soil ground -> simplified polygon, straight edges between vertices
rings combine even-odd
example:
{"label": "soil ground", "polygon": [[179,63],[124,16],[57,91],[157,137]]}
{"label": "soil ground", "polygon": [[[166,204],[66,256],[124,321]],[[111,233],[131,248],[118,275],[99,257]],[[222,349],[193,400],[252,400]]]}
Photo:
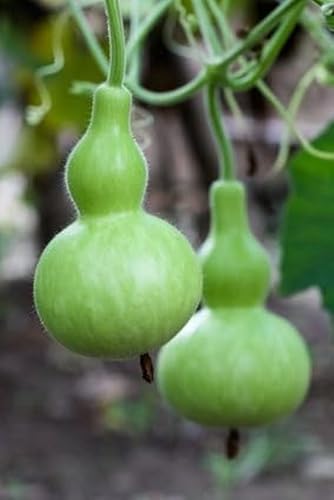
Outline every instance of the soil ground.
{"label": "soil ground", "polygon": [[[155,388],[141,383],[136,362],[114,364],[88,361],[68,353],[42,333],[31,307],[30,283],[13,283],[1,292],[6,305],[1,320],[0,379],[0,403],[1,415],[0,438],[0,474],[1,480],[0,499],[53,500],[214,500],[229,498],[235,500],[299,500],[334,499],[334,433],[333,429],[334,405],[332,399],[334,372],[334,348],[331,342],[328,317],[321,313],[313,292],[290,301],[273,299],[270,304],[272,308],[286,315],[303,330],[311,349],[315,363],[313,383],[309,398],[293,420],[286,424],[288,435],[283,440],[284,455],[277,466],[266,464],[246,473],[230,488],[223,487],[223,469],[226,465],[222,457],[222,475],[219,471],[219,455],[223,456],[224,431],[207,431],[177,419],[163,405],[155,393]],[[114,415],[112,410],[119,407],[120,402],[137,402],[123,419]],[[295,440],[302,444],[302,453],[288,457]],[[245,434],[242,439],[245,450],[252,435]],[[143,404],[144,417],[133,416]],[[214,456],[216,460],[215,467],[209,459]],[[270,431],[275,438],[275,429]]]}

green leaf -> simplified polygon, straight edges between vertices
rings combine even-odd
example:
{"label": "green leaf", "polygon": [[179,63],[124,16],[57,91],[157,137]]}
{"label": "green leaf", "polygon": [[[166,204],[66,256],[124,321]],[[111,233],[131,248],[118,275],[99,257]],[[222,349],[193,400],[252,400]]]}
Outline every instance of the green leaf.
{"label": "green leaf", "polygon": [[[91,101],[91,95],[71,95],[71,88],[74,80],[81,80],[96,83],[103,81],[104,77],[89,53],[79,31],[73,23],[68,23],[64,29],[62,39],[62,45],[65,61],[62,71],[46,76],[44,82],[49,93],[52,105],[50,110],[46,115],[43,122],[48,128],[57,132],[65,128],[73,128],[80,131],[86,127],[90,115]],[[57,17],[52,17],[46,21],[41,22],[35,29],[31,41],[31,50],[48,64],[52,63],[54,56],[52,52],[53,36],[53,23],[57,21]],[[33,77],[26,82],[26,92],[29,104],[38,105],[41,97],[36,93],[36,87]]]}
{"label": "green leaf", "polygon": [[[324,160],[313,157],[304,150],[300,150],[290,161],[289,168],[291,180],[291,192],[285,208],[281,233],[282,254],[281,265],[281,292],[286,295],[298,292],[313,286],[319,287],[322,293],[324,305],[329,311],[334,312],[334,161]],[[314,147],[326,151],[334,152],[334,123],[331,123],[313,142]]]}
{"label": "green leaf", "polygon": [[51,169],[59,162],[56,140],[56,136],[42,123],[35,127],[24,125],[21,130],[14,148],[11,157],[7,163],[1,165],[1,170],[5,171],[12,170],[20,171],[28,176],[42,174]]}

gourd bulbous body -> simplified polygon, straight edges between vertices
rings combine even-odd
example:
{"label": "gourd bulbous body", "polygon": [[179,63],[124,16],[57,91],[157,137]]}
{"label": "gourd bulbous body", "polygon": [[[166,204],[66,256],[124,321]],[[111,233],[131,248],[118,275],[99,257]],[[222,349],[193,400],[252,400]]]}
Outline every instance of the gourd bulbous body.
{"label": "gourd bulbous body", "polygon": [[206,307],[194,316],[179,334],[161,350],[158,361],[158,382],[161,393],[170,405],[187,418],[206,425],[225,425],[230,427],[249,426],[268,424],[287,415],[296,409],[304,399],[310,380],[310,360],[303,340],[294,327],[285,320],[267,311],[262,305],[269,289],[270,271],[268,259],[263,249],[250,232],[246,214],[244,187],[239,183],[218,181],[212,187],[210,200],[212,217],[209,237],[201,250],[204,284],[203,300]]}
{"label": "gourd bulbous body", "polygon": [[173,339],[161,350],[158,363],[158,382],[161,393],[169,404],[186,418],[205,425],[235,427],[268,424],[293,412],[303,400],[309,384],[310,362],[304,343],[294,328],[286,321],[260,307],[241,309],[236,308],[211,310],[204,309],[193,317],[180,334]]}
{"label": "gourd bulbous body", "polygon": [[129,124],[131,105],[131,97],[127,90],[100,85],[95,95],[91,122],[85,134],[70,154],[66,167],[66,181],[70,195],[77,209],[77,220],[61,232],[51,241],[42,254],[35,272],[34,297],[37,311],[44,326],[61,344],[80,354],[118,359],[139,355],[164,343],[177,333],[192,315],[200,299],[202,283],[200,267],[196,256],[187,240],[171,225],[145,212],[142,207],[146,184],[147,170],[145,159],[132,136]]}

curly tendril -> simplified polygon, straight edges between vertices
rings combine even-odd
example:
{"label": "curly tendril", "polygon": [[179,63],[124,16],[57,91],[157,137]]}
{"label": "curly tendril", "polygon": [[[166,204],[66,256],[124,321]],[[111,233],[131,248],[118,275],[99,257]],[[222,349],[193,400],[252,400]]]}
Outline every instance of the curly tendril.
{"label": "curly tendril", "polygon": [[50,94],[45,83],[45,78],[58,73],[62,70],[65,62],[64,53],[62,43],[62,39],[65,27],[69,17],[67,12],[63,12],[58,17],[53,26],[53,35],[52,39],[53,43],[53,53],[54,59],[52,63],[38,68],[34,76],[34,81],[40,100],[40,104],[28,106],[26,110],[26,121],[31,125],[36,125],[40,123],[51,108],[52,104]]}
{"label": "curly tendril", "polygon": [[334,161],[334,153],[327,151],[320,150],[314,147],[305,137],[299,130],[294,122],[293,118],[290,113],[266,84],[262,80],[256,84],[258,89],[263,95],[272,105],[278,114],[288,125],[291,130],[295,135],[301,144],[304,149],[311,155],[318,158],[323,160]]}
{"label": "curly tendril", "polygon": [[[295,120],[304,98],[307,92],[315,79],[318,68],[317,63],[307,71],[300,80],[292,96],[287,109],[292,121]],[[283,134],[278,154],[269,176],[275,175],[283,169],[287,163],[290,150],[290,141],[291,129],[288,123]]]}

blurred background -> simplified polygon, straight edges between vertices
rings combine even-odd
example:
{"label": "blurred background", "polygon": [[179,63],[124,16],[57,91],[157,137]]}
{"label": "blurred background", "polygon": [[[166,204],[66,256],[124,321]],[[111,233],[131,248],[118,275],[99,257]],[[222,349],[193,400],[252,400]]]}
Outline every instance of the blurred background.
{"label": "blurred background", "polygon": [[[274,427],[243,433],[241,454],[234,462],[228,462],[224,456],[225,431],[204,429],[175,416],[158,397],[155,387],[143,383],[137,361],[113,363],[88,359],[70,353],[47,337],[37,320],[32,301],[32,278],[36,259],[47,242],[73,218],[73,211],[64,192],[63,167],[68,152],[86,126],[90,107],[89,95],[76,95],[70,92],[73,82],[80,80],[99,82],[102,76],[73,21],[67,22],[63,35],[65,63],[61,72],[46,79],[53,106],[36,127],[26,124],[26,107],[39,102],[34,75],[38,67],[52,62],[52,35],[61,0],[0,0],[0,420],[0,499],[13,500],[247,500],[309,500],[334,498],[334,440],[333,419],[334,351],[329,318],[321,308],[319,293],[314,288],[291,298],[280,298],[277,293],[279,253],[278,232],[282,209],[289,190],[288,176],[283,173],[269,180],[266,175],[275,159],[283,125],[255,90],[241,95],[239,101],[245,114],[247,127],[243,129],[226,110],[227,127],[235,145],[239,177],[247,183],[251,224],[255,233],[268,249],[273,264],[273,284],[269,307],[287,317],[298,327],[307,340],[314,363],[313,383],[307,401],[294,417]],[[162,109],[144,107],[138,103],[134,115],[135,133],[149,160],[150,180],[146,203],[148,210],[175,223],[198,248],[208,230],[207,190],[217,175],[217,162],[200,97],[174,108]],[[147,87],[162,90],[170,89],[189,79],[197,69],[198,62],[177,57],[167,48],[165,23],[161,23],[151,34],[143,54],[143,81]],[[311,41],[297,29],[266,80],[285,103],[300,76],[314,59],[316,53]],[[311,139],[333,116],[333,92],[313,85],[298,119],[298,127]],[[267,0],[239,1],[235,25],[246,26],[261,18],[276,4]],[[101,5],[86,10],[88,21],[102,42],[106,42],[105,22]]]}

